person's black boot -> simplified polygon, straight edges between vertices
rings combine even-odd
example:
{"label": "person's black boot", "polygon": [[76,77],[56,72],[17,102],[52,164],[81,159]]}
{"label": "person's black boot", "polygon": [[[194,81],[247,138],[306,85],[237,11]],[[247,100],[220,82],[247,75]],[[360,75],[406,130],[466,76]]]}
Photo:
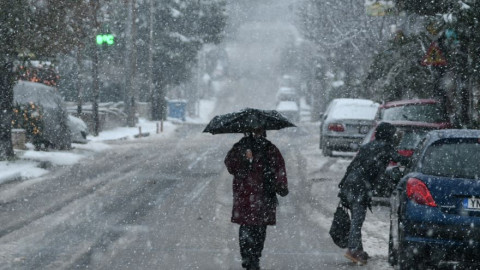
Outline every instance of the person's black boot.
{"label": "person's black boot", "polygon": [[249,269],[250,265],[250,258],[246,257],[244,258],[242,258],[242,268],[244,268]]}
{"label": "person's black boot", "polygon": [[248,265],[247,270],[260,270],[259,257],[251,257],[250,260],[249,267]]}

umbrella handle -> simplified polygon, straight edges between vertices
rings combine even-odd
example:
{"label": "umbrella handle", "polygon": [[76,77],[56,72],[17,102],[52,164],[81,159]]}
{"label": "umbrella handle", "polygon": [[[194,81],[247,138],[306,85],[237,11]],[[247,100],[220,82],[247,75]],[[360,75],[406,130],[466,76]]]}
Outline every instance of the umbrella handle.
{"label": "umbrella handle", "polygon": [[246,149],[245,154],[246,157],[251,163],[253,159],[253,154],[251,150],[252,149]]}

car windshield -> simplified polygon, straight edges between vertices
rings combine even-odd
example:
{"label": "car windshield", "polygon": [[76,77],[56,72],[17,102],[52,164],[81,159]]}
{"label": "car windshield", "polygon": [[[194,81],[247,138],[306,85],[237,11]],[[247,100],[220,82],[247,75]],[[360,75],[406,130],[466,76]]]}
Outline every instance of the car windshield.
{"label": "car windshield", "polygon": [[414,104],[416,105],[396,106],[398,107],[384,108],[382,111],[380,118],[385,121],[414,121],[434,123],[446,122],[448,121],[446,115],[444,111],[439,104]]}
{"label": "car windshield", "polygon": [[421,172],[428,175],[442,176],[456,178],[480,179],[480,168],[477,163],[480,159],[480,144],[478,139],[463,139],[461,140],[446,140],[440,141],[430,146],[427,150],[423,158],[421,165]]}

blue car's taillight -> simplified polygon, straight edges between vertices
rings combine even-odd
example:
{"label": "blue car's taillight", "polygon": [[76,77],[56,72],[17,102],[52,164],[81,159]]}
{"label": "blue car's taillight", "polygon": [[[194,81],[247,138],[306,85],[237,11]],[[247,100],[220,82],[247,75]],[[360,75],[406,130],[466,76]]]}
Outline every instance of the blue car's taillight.
{"label": "blue car's taillight", "polygon": [[418,204],[425,205],[433,207],[437,206],[430,192],[427,187],[423,182],[416,178],[409,178],[407,182],[406,191],[407,189],[407,197]]}

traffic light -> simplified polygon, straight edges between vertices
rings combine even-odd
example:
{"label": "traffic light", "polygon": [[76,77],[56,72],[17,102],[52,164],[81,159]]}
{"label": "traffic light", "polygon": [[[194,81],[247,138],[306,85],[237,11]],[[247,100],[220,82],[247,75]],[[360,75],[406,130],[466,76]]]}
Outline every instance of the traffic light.
{"label": "traffic light", "polygon": [[96,42],[98,45],[102,45],[106,44],[107,46],[114,45],[115,41],[114,40],[114,36],[111,34],[100,34],[96,36]]}

